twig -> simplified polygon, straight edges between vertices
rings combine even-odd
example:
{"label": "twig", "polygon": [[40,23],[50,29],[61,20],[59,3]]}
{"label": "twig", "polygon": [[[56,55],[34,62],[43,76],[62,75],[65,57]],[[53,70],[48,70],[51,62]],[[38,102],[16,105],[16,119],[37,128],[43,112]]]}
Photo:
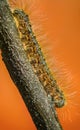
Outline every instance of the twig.
{"label": "twig", "polygon": [[29,62],[22,45],[21,41],[19,37],[18,31],[15,24],[13,17],[8,4],[6,0],[0,0],[0,45],[2,53],[2,57],[5,64],[7,68],[12,79],[16,85],[24,101],[26,106],[27,106],[29,111],[36,126],[38,130],[62,130],[62,128],[57,117],[56,111],[54,107],[54,105],[51,100],[50,97],[48,97],[37,77],[34,73],[31,65]]}

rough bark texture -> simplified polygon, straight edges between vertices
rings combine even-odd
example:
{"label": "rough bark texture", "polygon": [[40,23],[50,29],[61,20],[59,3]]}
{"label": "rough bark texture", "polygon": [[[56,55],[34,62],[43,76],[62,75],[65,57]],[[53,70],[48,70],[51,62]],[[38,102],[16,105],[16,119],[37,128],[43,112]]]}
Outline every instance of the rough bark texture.
{"label": "rough bark texture", "polygon": [[54,107],[54,105],[51,100],[50,97],[47,96],[42,86],[37,77],[34,73],[30,64],[24,51],[21,41],[19,37],[18,31],[15,25],[13,17],[7,2],[6,0],[0,0],[0,46],[2,53],[2,57],[5,64],[7,68],[12,79],[16,85],[24,101],[26,106],[27,106],[29,111],[36,126],[38,130],[62,130],[62,128],[57,117],[56,111]]}

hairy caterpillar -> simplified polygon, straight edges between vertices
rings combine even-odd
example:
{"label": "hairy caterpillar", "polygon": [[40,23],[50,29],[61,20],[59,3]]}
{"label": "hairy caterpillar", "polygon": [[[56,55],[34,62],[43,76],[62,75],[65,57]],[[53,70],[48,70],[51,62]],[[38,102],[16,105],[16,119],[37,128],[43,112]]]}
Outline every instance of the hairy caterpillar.
{"label": "hairy caterpillar", "polygon": [[45,61],[45,59],[40,47],[36,39],[36,37],[33,32],[31,27],[31,23],[30,25],[28,14],[27,16],[23,11],[23,10],[16,9],[15,11],[14,9],[13,15],[17,23],[17,25],[20,36],[24,49],[33,68],[34,72],[37,76],[39,79],[39,80],[43,86],[47,94],[47,95],[51,95],[52,99],[53,100],[56,107],[60,107],[64,106],[65,102],[65,98],[62,90],[59,88],[57,83],[55,79],[51,73]]}

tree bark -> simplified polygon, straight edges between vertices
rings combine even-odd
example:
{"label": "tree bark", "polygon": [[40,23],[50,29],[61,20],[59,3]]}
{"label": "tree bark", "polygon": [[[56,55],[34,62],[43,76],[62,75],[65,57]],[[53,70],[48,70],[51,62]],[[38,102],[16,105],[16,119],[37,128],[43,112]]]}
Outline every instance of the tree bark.
{"label": "tree bark", "polygon": [[31,65],[29,62],[22,45],[21,41],[19,37],[19,34],[17,29],[11,12],[9,6],[8,2],[5,0],[0,0],[0,46],[2,54],[2,58],[8,70],[11,77],[19,91],[27,107],[38,130],[62,130],[62,128],[59,122],[56,111],[54,105],[51,100],[50,95],[49,97],[47,96],[45,91],[43,88],[43,87],[38,79],[38,78],[34,73]]}

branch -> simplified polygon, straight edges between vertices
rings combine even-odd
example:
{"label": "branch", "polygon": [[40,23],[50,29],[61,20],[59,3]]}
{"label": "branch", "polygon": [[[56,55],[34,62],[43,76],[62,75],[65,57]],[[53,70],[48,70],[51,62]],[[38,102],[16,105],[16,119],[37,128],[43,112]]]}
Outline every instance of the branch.
{"label": "branch", "polygon": [[8,70],[11,77],[19,91],[24,101],[26,106],[27,106],[29,111],[36,126],[38,130],[62,130],[62,128],[57,117],[56,111],[54,105],[51,100],[46,94],[46,93],[37,77],[34,73],[31,65],[29,62],[22,45],[21,41],[19,37],[19,34],[17,29],[11,12],[8,4],[6,0],[0,0],[0,45],[2,53],[2,57],[5,64]]}

